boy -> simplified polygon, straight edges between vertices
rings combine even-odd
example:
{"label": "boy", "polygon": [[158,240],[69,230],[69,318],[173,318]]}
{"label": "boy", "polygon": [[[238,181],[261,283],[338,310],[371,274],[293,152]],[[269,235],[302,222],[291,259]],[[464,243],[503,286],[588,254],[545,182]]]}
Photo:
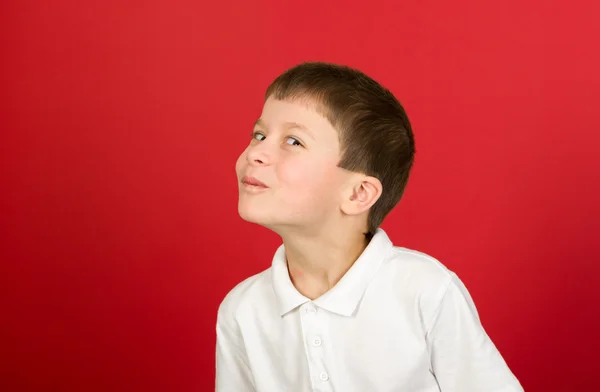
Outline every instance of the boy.
{"label": "boy", "polygon": [[412,130],[404,109],[389,91],[358,70],[328,63],[305,63],[287,70],[268,87],[261,117],[256,121],[251,141],[236,163],[239,186],[238,212],[243,219],[265,226],[280,235],[283,243],[276,252],[270,268],[241,282],[227,294],[220,306],[217,319],[216,390],[220,392],[293,392],[316,391],[363,392],[448,392],[523,391],[481,325],[473,301],[458,277],[436,260],[423,253],[394,246],[380,226],[384,218],[399,201],[406,186],[415,152]]}

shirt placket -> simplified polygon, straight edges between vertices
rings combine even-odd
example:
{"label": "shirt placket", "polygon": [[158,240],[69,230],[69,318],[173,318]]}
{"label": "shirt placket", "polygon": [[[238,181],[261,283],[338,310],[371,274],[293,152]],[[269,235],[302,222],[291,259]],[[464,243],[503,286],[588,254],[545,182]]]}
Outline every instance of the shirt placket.
{"label": "shirt placket", "polygon": [[333,391],[331,380],[331,369],[329,369],[323,346],[328,343],[324,341],[326,322],[325,318],[326,314],[312,303],[305,303],[301,309],[301,319],[303,340],[312,384],[314,392],[329,392]]}

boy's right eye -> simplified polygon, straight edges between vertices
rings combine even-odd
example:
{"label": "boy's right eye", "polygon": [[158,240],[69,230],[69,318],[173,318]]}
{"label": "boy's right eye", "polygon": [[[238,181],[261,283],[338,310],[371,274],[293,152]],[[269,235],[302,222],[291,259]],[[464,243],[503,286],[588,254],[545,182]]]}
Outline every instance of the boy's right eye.
{"label": "boy's right eye", "polygon": [[255,139],[260,141],[264,140],[265,136],[261,133],[256,131],[252,133],[252,139]]}

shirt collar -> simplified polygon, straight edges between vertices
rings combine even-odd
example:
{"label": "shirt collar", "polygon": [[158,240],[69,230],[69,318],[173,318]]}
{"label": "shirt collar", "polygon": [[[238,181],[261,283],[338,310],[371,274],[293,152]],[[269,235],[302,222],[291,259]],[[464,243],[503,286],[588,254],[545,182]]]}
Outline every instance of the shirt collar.
{"label": "shirt collar", "polygon": [[[379,228],[361,255],[336,285],[322,296],[313,301],[315,305],[331,312],[350,317],[356,309],[368,285],[375,275],[379,267],[390,251],[393,245],[386,233],[383,229]],[[279,312],[282,316],[299,306],[311,300],[299,293],[291,281],[288,271],[284,245],[281,245],[274,254],[272,265],[272,275],[273,285],[277,300]]]}

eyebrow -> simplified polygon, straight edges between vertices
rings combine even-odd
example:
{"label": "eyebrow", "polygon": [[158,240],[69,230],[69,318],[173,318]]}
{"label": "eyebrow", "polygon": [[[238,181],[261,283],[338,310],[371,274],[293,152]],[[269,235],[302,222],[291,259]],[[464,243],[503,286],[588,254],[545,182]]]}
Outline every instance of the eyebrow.
{"label": "eyebrow", "polygon": [[[314,134],[305,126],[301,124],[294,122],[284,122],[282,125],[283,128],[287,130],[294,129],[298,129],[304,132],[314,140],[315,140]],[[255,121],[255,126],[259,126],[266,127],[266,125],[263,120],[259,118],[259,119]]]}

